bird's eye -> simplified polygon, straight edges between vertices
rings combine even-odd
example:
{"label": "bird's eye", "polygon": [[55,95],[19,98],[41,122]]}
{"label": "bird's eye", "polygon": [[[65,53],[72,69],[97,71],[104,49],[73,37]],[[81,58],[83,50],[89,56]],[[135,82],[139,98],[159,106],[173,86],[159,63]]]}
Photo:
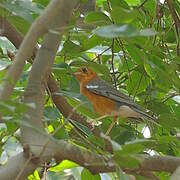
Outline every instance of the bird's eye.
{"label": "bird's eye", "polygon": [[83,67],[82,69],[83,73],[87,73],[88,71],[86,67]]}

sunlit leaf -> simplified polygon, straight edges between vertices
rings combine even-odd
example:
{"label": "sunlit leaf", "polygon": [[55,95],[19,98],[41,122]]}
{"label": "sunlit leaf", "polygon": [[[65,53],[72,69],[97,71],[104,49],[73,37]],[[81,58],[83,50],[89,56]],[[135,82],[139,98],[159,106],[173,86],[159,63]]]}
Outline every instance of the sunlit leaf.
{"label": "sunlit leaf", "polygon": [[136,5],[140,4],[141,1],[139,0],[125,0],[128,4],[132,6],[136,6]]}
{"label": "sunlit leaf", "polygon": [[135,10],[131,10],[133,11],[128,10],[118,7],[114,7],[111,12],[111,16],[114,21],[118,24],[119,23],[129,23],[133,21],[137,16],[137,13],[139,13]]}
{"label": "sunlit leaf", "polygon": [[92,32],[99,36],[107,38],[125,37],[129,37],[142,36],[153,36],[157,33],[154,30],[150,29],[138,30],[132,26],[130,25],[111,25],[107,26],[104,26],[96,29]]}
{"label": "sunlit leaf", "polygon": [[61,163],[55,166],[50,168],[49,170],[52,171],[57,172],[64,171],[66,169],[70,169],[76,167],[80,166],[79,165],[71,161],[67,160],[63,160]]}
{"label": "sunlit leaf", "polygon": [[90,12],[92,13],[88,13],[85,18],[85,23],[89,23],[97,25],[106,25],[111,23],[110,19],[109,18],[107,15],[101,12]]}
{"label": "sunlit leaf", "polygon": [[81,179],[84,180],[101,180],[101,178],[99,174],[95,175],[92,175],[87,169],[83,169],[83,171],[81,173]]}
{"label": "sunlit leaf", "polygon": [[0,60],[0,71],[1,71],[7,68],[11,63],[12,62]]}

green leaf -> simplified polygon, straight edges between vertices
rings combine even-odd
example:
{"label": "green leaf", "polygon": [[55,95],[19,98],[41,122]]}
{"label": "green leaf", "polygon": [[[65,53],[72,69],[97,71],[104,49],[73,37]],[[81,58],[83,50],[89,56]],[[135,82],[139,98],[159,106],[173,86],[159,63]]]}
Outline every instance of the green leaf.
{"label": "green leaf", "polygon": [[6,38],[2,37],[0,37],[0,46],[3,52],[3,54],[7,54],[7,50],[11,51],[9,52],[14,52],[15,50],[15,48],[13,44]]}
{"label": "green leaf", "polygon": [[118,163],[121,168],[134,168],[139,166],[140,164],[141,163],[137,160],[138,159],[132,156],[134,155],[131,155],[127,154],[129,155],[123,154],[121,154],[121,150],[117,151],[114,153],[114,155],[113,159],[114,159],[116,163]]}
{"label": "green leaf", "polygon": [[119,180],[129,180],[130,178],[118,167],[117,166],[116,171],[117,175]]}
{"label": "green leaf", "polygon": [[1,112],[2,114],[0,115],[9,116],[13,114],[21,114],[25,112],[29,107],[34,107],[34,106],[30,104],[21,103],[11,100],[6,101],[8,100],[4,101],[0,101],[0,106]]}
{"label": "green leaf", "polygon": [[48,121],[52,121],[56,120],[57,122],[58,118],[59,120],[60,114],[56,108],[49,106],[45,107],[44,110],[43,115],[45,120]]}
{"label": "green leaf", "polygon": [[110,25],[106,26],[100,27],[94,30],[93,29],[93,33],[99,36],[107,38],[125,37],[129,37],[142,36],[153,36],[157,33],[154,30],[150,29],[146,29],[139,31],[137,29],[130,25]]}
{"label": "green leaf", "polygon": [[89,62],[90,67],[96,72],[101,74],[102,75],[103,75],[105,80],[110,81],[111,79],[110,75],[109,70],[107,67],[107,66],[100,64]]}
{"label": "green leaf", "polygon": [[141,31],[140,29],[139,35],[142,36],[155,36],[156,34],[156,32],[152,29],[142,29]]}
{"label": "green leaf", "polygon": [[119,127],[114,127],[113,131],[111,131],[112,138],[113,136],[114,138],[112,139],[121,145],[126,143],[127,142],[135,140],[136,136],[135,135],[135,131],[127,126],[128,127],[124,127],[118,126]]}
{"label": "green leaf", "polygon": [[140,93],[144,91],[145,91],[150,82],[150,81],[149,77],[145,76],[145,73],[140,73],[136,71],[133,71],[130,76],[130,79],[128,79],[127,84],[127,89],[130,94],[137,95],[135,94]]}
{"label": "green leaf", "polygon": [[33,2],[34,2],[41,5],[42,6],[47,6],[49,2],[49,0],[42,0],[44,1],[40,0],[33,0]]}
{"label": "green leaf", "polygon": [[150,148],[154,145],[155,145],[156,141],[147,139],[136,139],[136,140],[128,142],[124,145],[123,144],[121,154],[129,154],[142,153],[146,150]]}
{"label": "green leaf", "polygon": [[100,147],[101,148],[105,147],[105,142],[103,138],[99,137],[92,135],[94,136],[91,136],[87,139],[92,143],[97,147]]}
{"label": "green leaf", "polygon": [[84,40],[83,44],[83,48],[86,50],[90,49],[97,46],[98,45],[102,43],[100,42],[103,42],[102,38],[95,35],[93,35],[89,38]]}
{"label": "green leaf", "polygon": [[171,78],[168,74],[167,72],[169,71],[168,67],[161,59],[156,57],[157,56],[153,56],[153,58],[151,55],[147,57],[146,58],[144,62],[144,68],[147,73],[152,79],[157,81],[158,83],[156,85],[161,88],[162,88],[166,91],[168,91],[170,87],[173,82]]}
{"label": "green leaf", "polygon": [[155,13],[156,6],[156,2],[154,1],[146,1],[146,4],[145,2],[144,7],[152,13],[153,16],[156,12]]}
{"label": "green leaf", "polygon": [[9,16],[8,19],[8,21],[14,25],[21,33],[26,34],[26,33],[28,30],[30,26],[30,23],[22,18],[23,17],[13,16]]}
{"label": "green leaf", "polygon": [[39,174],[37,170],[35,170],[34,175],[35,180],[40,180],[40,178]]}
{"label": "green leaf", "polygon": [[79,165],[71,161],[67,160],[63,160],[61,163],[53,167],[49,168],[50,171],[59,172],[63,171],[67,169],[71,169],[72,168],[80,166]]}
{"label": "green leaf", "polygon": [[103,2],[107,1],[105,0],[97,0],[96,4],[98,5],[96,6],[102,6],[103,4]]}
{"label": "green leaf", "polygon": [[132,37],[137,35],[137,33],[136,29],[131,26],[127,25],[108,25],[110,26],[105,26],[98,28],[93,31],[93,33],[99,36],[108,38],[123,37]]}
{"label": "green leaf", "polygon": [[145,54],[136,47],[132,45],[128,44],[128,46],[126,46],[126,48],[128,52],[131,57],[137,64],[142,65],[143,65],[144,58],[143,55]]}
{"label": "green leaf", "polygon": [[129,7],[125,0],[118,1],[116,0],[110,0],[112,8],[113,10],[114,6],[116,8],[117,7],[121,7],[127,9],[129,9]]}
{"label": "green leaf", "polygon": [[17,126],[16,122],[15,122],[11,120],[9,121],[5,121],[6,127],[7,125],[8,134],[10,134],[10,135],[14,133],[18,128],[18,124]]}
{"label": "green leaf", "polygon": [[76,110],[87,116],[91,117],[92,118],[96,118],[97,116],[95,112],[94,114],[94,112],[91,105],[88,101],[82,101],[82,102],[76,99],[69,98],[68,101],[72,106],[76,108]]}
{"label": "green leaf", "polygon": [[107,15],[101,12],[92,12],[88,13],[85,17],[84,22],[87,23],[97,25],[101,26],[99,25],[106,25],[111,23],[111,21]]}
{"label": "green leaf", "polygon": [[99,174],[95,175],[92,175],[89,170],[85,169],[83,169],[81,173],[81,180],[101,180],[101,178]]}
{"label": "green leaf", "polygon": [[[54,127],[58,129],[57,130],[55,129],[56,130],[52,132],[55,132],[54,137],[54,138],[58,139],[62,139],[67,140],[68,138],[69,137],[67,132],[65,128],[63,127],[59,128],[58,126]],[[57,125],[61,126],[60,123]]]}
{"label": "green leaf", "polygon": [[111,12],[111,16],[112,18],[115,22],[116,23],[118,24],[123,23],[128,23],[132,22],[136,17],[137,19],[138,11],[136,10],[127,10],[120,7],[114,7]]}
{"label": "green leaf", "polygon": [[136,6],[141,3],[141,0],[124,0],[129,4],[127,5]]}
{"label": "green leaf", "polygon": [[7,68],[11,63],[12,62],[8,61],[0,60],[0,71],[1,71]]}
{"label": "green leaf", "polygon": [[80,123],[76,121],[71,121],[71,123],[77,128],[81,130],[79,131],[81,131],[87,136],[91,136],[92,134],[91,130],[87,127]]}
{"label": "green leaf", "polygon": [[63,50],[65,54],[70,55],[77,55],[83,51],[83,49],[80,45],[76,44],[73,42],[69,40],[65,42],[63,46]]}
{"label": "green leaf", "polygon": [[7,129],[7,127],[5,123],[0,123],[0,131],[1,133],[6,131]]}
{"label": "green leaf", "polygon": [[12,12],[18,16],[21,17],[31,23],[32,23],[34,19],[32,15],[32,13],[40,14],[42,12],[42,8],[41,10],[37,5],[36,7],[36,4],[29,1],[17,0],[16,1],[6,0],[7,1],[3,1],[0,5],[0,6],[5,8],[11,12]]}
{"label": "green leaf", "polygon": [[165,36],[166,41],[169,43],[175,43],[176,39],[176,38],[175,34],[173,30],[167,30],[167,32]]}
{"label": "green leaf", "polygon": [[9,137],[3,147],[3,150],[5,150],[8,156],[11,157],[18,154],[23,151],[22,147],[20,143],[16,138],[12,137],[10,137],[10,139]]}

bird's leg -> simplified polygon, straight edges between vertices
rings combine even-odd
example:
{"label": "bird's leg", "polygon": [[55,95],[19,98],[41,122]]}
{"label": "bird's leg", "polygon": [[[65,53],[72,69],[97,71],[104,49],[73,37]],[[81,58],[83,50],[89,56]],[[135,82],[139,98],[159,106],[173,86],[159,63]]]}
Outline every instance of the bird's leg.
{"label": "bird's leg", "polygon": [[106,132],[105,135],[108,136],[110,132],[116,123],[117,121],[117,117],[115,117],[117,116],[113,117],[113,121]]}

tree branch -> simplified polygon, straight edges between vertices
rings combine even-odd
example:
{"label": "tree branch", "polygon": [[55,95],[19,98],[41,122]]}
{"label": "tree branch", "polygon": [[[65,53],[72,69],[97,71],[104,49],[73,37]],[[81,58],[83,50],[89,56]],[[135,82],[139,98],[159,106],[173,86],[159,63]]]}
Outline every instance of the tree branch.
{"label": "tree branch", "polygon": [[0,16],[0,33],[1,31],[0,35],[3,36],[7,37],[17,49],[18,49],[23,39],[22,37],[23,37],[21,33],[19,32],[17,32],[16,28],[9,23],[6,19],[6,18]]}
{"label": "tree branch", "polygon": [[47,82],[48,87],[51,93],[51,96],[54,103],[58,109],[63,115],[66,118],[68,118],[71,113],[71,119],[80,123],[90,128],[92,128],[92,125],[91,124],[87,122],[85,117],[81,116],[73,110],[72,106],[69,105],[66,99],[62,96],[60,94],[56,95],[57,92],[60,92],[60,89],[57,84],[55,80],[54,79],[52,74],[51,73]]}
{"label": "tree branch", "polygon": [[172,4],[171,5],[171,0],[166,0],[167,3],[171,14],[175,24],[176,35],[177,43],[176,47],[177,51],[177,56],[180,56],[180,45],[179,34],[180,24],[180,20]]}
{"label": "tree branch", "polygon": [[178,180],[180,176],[180,165],[173,173],[171,177],[169,178],[172,180]]}
{"label": "tree branch", "polygon": [[[54,103],[58,109],[63,115],[63,116],[67,118],[72,112],[71,119],[77,121],[86,126],[90,128],[92,128],[91,124],[90,124],[86,122],[86,118],[81,116],[75,112],[74,112],[72,107],[69,105],[67,101],[63,96],[59,95],[55,95],[56,92],[60,92],[60,89],[54,79],[52,74],[51,73],[47,82],[47,85],[51,93],[52,98]],[[4,36],[10,40],[14,45],[17,49],[18,49],[20,45],[23,40],[23,35],[19,32],[17,31],[15,27],[8,22],[6,18],[0,17],[0,28],[2,31],[1,35]],[[37,50],[38,49],[35,49],[33,53],[35,58],[35,54]],[[32,61],[28,61],[31,63],[32,63]]]}
{"label": "tree branch", "polygon": [[[47,77],[49,74],[51,65],[52,65],[55,58],[56,53],[60,43],[61,34],[53,33],[50,32],[45,35],[41,48],[38,51],[35,59],[29,76],[29,80],[24,95],[24,102],[26,103],[33,104],[36,106],[33,108],[29,108],[29,109],[25,114],[24,119],[21,124],[22,139],[25,143],[29,145],[33,143],[37,144],[42,141],[38,138],[39,139],[35,139],[32,136],[33,133],[37,134],[38,133],[37,129],[41,131],[43,131],[44,130],[42,122],[43,109],[44,105],[44,94],[46,86],[46,81]],[[30,148],[33,153],[35,152]],[[28,127],[27,125],[26,123],[28,123]]]}
{"label": "tree branch", "polygon": [[[56,17],[62,17],[64,16],[58,16],[61,15],[61,10],[64,14],[66,8],[64,9],[61,8],[62,3],[65,1],[61,0],[51,0],[49,4],[45,9],[42,14],[38,17],[36,21],[34,21],[30,29],[26,35],[15,58],[13,63],[9,69],[6,74],[5,79],[0,90],[0,99],[7,99],[9,98],[14,87],[22,72],[24,65],[25,60],[26,60],[31,57],[34,51],[38,38],[49,30],[54,28],[56,25],[54,19],[56,19]],[[63,25],[63,21],[61,25],[60,26],[62,30],[63,28],[63,31],[65,27]]]}
{"label": "tree branch", "polygon": [[171,0],[166,0],[167,3],[171,14],[176,26],[176,27],[180,28],[180,20],[178,16],[171,3]]}
{"label": "tree branch", "polygon": [[[51,138],[48,143],[44,151],[41,155],[40,159],[37,160],[35,155],[27,165],[20,177],[20,179],[24,179],[29,173],[33,172],[35,168],[44,162],[50,160],[53,156],[57,162],[63,160],[63,159],[70,160],[88,169],[94,174],[108,172],[112,172],[116,171],[116,167],[112,156],[106,157],[102,155],[98,155],[94,153],[71,144],[62,140],[56,141]],[[136,157],[141,159],[140,167],[135,169],[124,168],[123,171],[127,173],[133,174],[139,172],[157,171],[161,172],[162,171],[170,172],[171,173],[176,170],[177,167],[180,166],[180,158],[169,156],[155,156],[142,155]],[[21,153],[16,156],[11,158],[6,165],[0,167],[0,179],[15,179],[18,171],[23,168],[29,157],[29,156],[25,157],[23,153]],[[44,137],[39,139],[44,139],[46,142],[49,137],[44,135]],[[39,134],[39,138],[43,134]],[[33,137],[36,138],[38,137]],[[18,161],[18,166],[17,164]]]}
{"label": "tree branch", "polygon": [[[24,99],[25,103],[34,104],[36,108],[31,108],[25,113],[24,117],[24,121],[21,122],[22,141],[29,145],[32,153],[37,155],[36,151],[39,151],[39,148],[35,149],[30,145],[34,143],[37,144],[43,142],[43,139],[34,139],[34,135],[33,137],[32,134],[38,134],[38,131],[44,131],[42,122],[42,118],[44,103],[44,95],[46,87],[46,83],[49,76],[50,71],[56,55],[56,53],[60,44],[62,35],[67,28],[69,20],[72,14],[73,9],[79,0],[69,1],[71,0],[61,0],[61,6],[59,9],[59,14],[53,19],[54,29],[50,29],[44,37],[41,47],[38,51],[32,67],[31,71],[29,75],[29,80],[27,84],[27,87],[24,94]],[[27,125],[28,122],[28,127]]]}

